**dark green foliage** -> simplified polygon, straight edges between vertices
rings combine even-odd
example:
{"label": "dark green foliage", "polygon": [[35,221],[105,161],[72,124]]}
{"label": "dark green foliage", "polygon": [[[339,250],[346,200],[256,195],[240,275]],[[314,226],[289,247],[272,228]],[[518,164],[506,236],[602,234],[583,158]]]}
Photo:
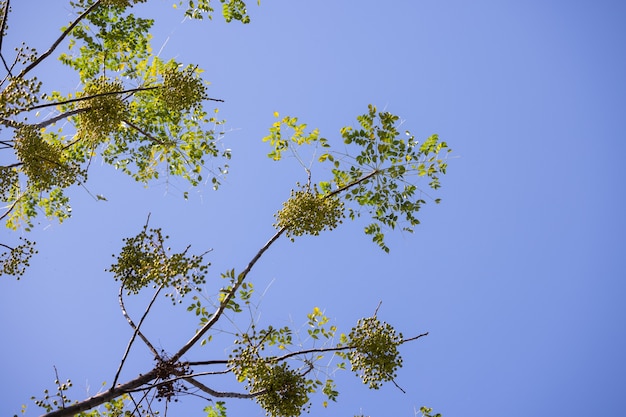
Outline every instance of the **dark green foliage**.
{"label": "dark green foliage", "polygon": [[434,189],[439,188],[439,174],[444,174],[447,167],[446,159],[438,154],[445,150],[448,154],[447,143],[439,141],[437,135],[430,136],[422,145],[407,131],[406,139],[402,138],[397,128],[399,117],[387,112],[377,112],[376,107],[370,105],[367,113],[357,117],[360,128],[344,127],[341,132],[345,144],[358,152],[353,160],[356,164],[324,154],[322,159],[333,163],[333,183],[339,188],[349,186],[344,195],[346,200],[358,204],[349,208],[349,217],[353,219],[359,216],[362,208],[369,214],[373,221],[365,228],[365,232],[385,251],[390,251],[384,241],[384,228],[394,229],[399,222],[403,225],[403,230],[412,232],[414,227],[420,223],[416,215],[426,201],[424,196],[429,196],[415,183],[419,177],[426,176],[430,178],[429,186]]}

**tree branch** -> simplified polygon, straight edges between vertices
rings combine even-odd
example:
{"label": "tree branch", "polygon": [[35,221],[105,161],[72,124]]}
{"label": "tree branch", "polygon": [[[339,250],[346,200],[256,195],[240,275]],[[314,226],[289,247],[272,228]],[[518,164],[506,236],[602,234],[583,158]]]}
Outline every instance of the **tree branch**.
{"label": "tree branch", "polygon": [[17,78],[22,78],[30,71],[38,65],[51,54],[58,46],[69,34],[80,21],[99,6],[102,0],[96,0],[93,4],[82,13],[77,19],[72,22],[52,45],[49,49],[38,58],[20,72]]}
{"label": "tree branch", "polygon": [[91,110],[90,106],[85,108],[80,108],[63,113],[52,118],[39,123],[32,125],[36,128],[43,128],[55,123],[60,120],[70,117],[77,114]]}
{"label": "tree branch", "polygon": [[226,296],[210,319],[171,359],[174,362],[178,360],[196,343],[200,340],[203,336],[221,317],[231,299],[235,296],[236,292],[245,279],[248,274],[256,263],[271,245],[286,231],[285,226],[276,232],[270,239],[257,253],[248,264],[244,270],[240,273],[231,290]]}
{"label": "tree branch", "polygon": [[94,99],[94,98],[112,95],[128,94],[131,95],[137,92],[154,90],[162,87],[158,86],[154,86],[152,87],[140,87],[132,89],[119,91],[114,91],[98,93],[93,95],[88,96],[78,97],[71,99],[55,102],[46,103],[33,106],[27,108],[19,109],[20,112],[36,110],[37,109],[56,106],[61,105],[83,101]]}
{"label": "tree branch", "polygon": [[216,391],[203,384],[192,377],[185,377],[184,380],[202,391],[214,397],[219,398],[229,398],[250,399],[262,394],[263,391],[255,393],[244,393],[228,392],[224,392]]}
{"label": "tree branch", "polygon": [[135,391],[140,387],[155,379],[157,375],[157,371],[156,368],[149,372],[141,375],[130,381],[91,397],[83,401],[67,406],[63,409],[59,409],[43,415],[41,417],[72,417],[79,413],[101,405],[114,399],[126,393]]}
{"label": "tree branch", "polygon": [[324,198],[327,198],[333,196],[349,189],[363,182],[380,173],[381,171],[375,169],[375,170],[353,182],[345,185],[344,186],[337,189],[324,196]]}
{"label": "tree branch", "polygon": [[134,124],[125,119],[124,118],[123,122],[143,135],[152,141],[159,144],[160,145],[165,145],[166,143],[156,138],[152,135]]}
{"label": "tree branch", "polygon": [[0,27],[0,57],[2,60],[4,66],[8,74],[11,75],[11,71],[8,66],[6,62],[2,53],[2,46],[4,37],[4,33],[6,28],[6,24],[8,17],[8,13],[10,4],[10,0],[6,0],[5,7],[3,12],[2,23]]}
{"label": "tree branch", "polygon": [[118,369],[113,380],[112,387],[116,384],[124,364],[133,343],[138,334],[140,337],[152,352],[155,357],[159,357],[158,352],[139,329],[156,299],[162,288],[162,285],[158,288],[140,320],[138,325],[136,326],[126,311],[123,300],[123,283],[121,284],[118,296],[120,306],[123,314],[129,324],[134,330],[134,332],[130,340],[124,353]]}
{"label": "tree branch", "polygon": [[[197,343],[204,335],[221,317],[230,301],[256,263],[271,246],[287,229],[284,226],[276,232],[259,250],[250,261],[243,271],[238,275],[233,287],[226,295],[208,322],[174,355],[168,359],[168,363],[175,363]],[[158,371],[156,367],[151,371],[132,380],[86,400],[63,409],[54,411],[42,417],[70,417],[80,412],[85,411],[109,401],[125,393],[145,390],[157,386],[162,383],[147,387],[141,387],[155,379]],[[188,375],[180,375],[175,379],[183,379],[205,392],[216,397],[251,398],[262,394],[262,392],[246,394],[236,393],[224,393],[213,390]],[[329,348],[317,348],[288,353],[282,356],[268,359],[282,361],[294,356],[306,354],[354,349],[354,346],[340,346]],[[359,184],[380,173],[377,169],[351,183],[337,189],[325,196],[329,197],[339,193]],[[227,363],[227,361],[206,361],[204,362],[187,362],[188,365],[213,364],[220,364]],[[418,339],[429,334],[424,333],[417,336],[403,340],[402,343]]]}
{"label": "tree branch", "polygon": [[0,220],[3,220],[15,207],[22,198],[23,198],[24,194],[23,194],[15,200],[8,208],[5,213],[4,213],[0,216]]}

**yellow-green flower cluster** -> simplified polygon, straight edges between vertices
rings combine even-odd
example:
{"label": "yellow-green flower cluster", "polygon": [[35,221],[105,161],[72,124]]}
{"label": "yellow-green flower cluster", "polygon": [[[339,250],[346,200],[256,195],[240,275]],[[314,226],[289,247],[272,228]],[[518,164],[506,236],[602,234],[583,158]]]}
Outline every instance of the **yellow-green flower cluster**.
{"label": "yellow-green flower cluster", "polygon": [[127,113],[127,105],[122,99],[121,94],[114,94],[124,90],[122,83],[119,81],[110,81],[105,77],[101,77],[86,85],[84,92],[85,96],[94,97],[81,102],[80,108],[84,110],[77,115],[79,131],[79,137],[87,141],[88,146],[95,146],[103,141],[113,132],[119,128]]}
{"label": "yellow-green flower cluster", "polygon": [[286,228],[287,237],[300,236],[304,234],[317,235],[324,230],[331,230],[337,227],[345,216],[343,202],[334,196],[319,194],[315,186],[312,191],[308,186],[297,191],[292,190],[290,198],[283,205],[283,207],[275,216],[277,220],[274,227],[281,228]]}

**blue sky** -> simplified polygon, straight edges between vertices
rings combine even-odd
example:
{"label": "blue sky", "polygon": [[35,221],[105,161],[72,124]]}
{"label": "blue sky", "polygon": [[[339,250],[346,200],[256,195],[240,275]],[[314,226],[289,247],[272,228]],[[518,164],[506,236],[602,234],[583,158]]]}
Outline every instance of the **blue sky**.
{"label": "blue sky", "polygon": [[[616,415],[625,407],[624,386],[626,340],[624,178],[626,115],[625,5],[617,1],[402,1],[318,2],[266,1],[251,5],[251,25],[183,21],[169,1],[153,0],[137,10],[156,19],[153,46],[162,56],[200,65],[211,84],[210,95],[226,100],[219,112],[227,121],[224,144],[234,151],[230,172],[218,193],[208,186],[190,190],[182,181],[160,181],[145,188],[97,161],[90,169],[89,192],[106,196],[108,202],[96,202],[82,187],[72,190],[74,216],[62,225],[44,220],[32,235],[41,251],[22,280],[2,279],[0,295],[3,388],[0,392],[0,415],[11,415],[28,403],[27,416],[40,414],[29,398],[53,387],[55,365],[61,378],[74,381],[73,399],[96,393],[103,381],[110,382],[131,333],[117,307],[117,285],[105,270],[121,246],[121,239],[138,232],[151,212],[151,225],[165,229],[174,248],[211,249],[212,277],[229,268],[241,269],[273,232],[273,216],[297,181],[307,181],[303,170],[293,161],[276,164],[265,157],[264,137],[276,111],[300,117],[332,141],[339,141],[339,127],[352,125],[371,103],[400,115],[417,138],[437,133],[455,150],[439,194],[443,203],[424,207],[415,234],[389,234],[390,254],[383,253],[362,234],[363,223],[346,223],[332,233],[276,243],[250,276],[260,295],[257,319],[264,324],[300,326],[314,306],[320,307],[345,332],[360,318],[372,314],[380,301],[379,317],[409,336],[429,331],[429,336],[402,347],[404,365],[396,380],[407,394],[390,385],[371,392],[347,371],[339,378],[340,401],[324,411],[316,402],[311,411],[312,416],[414,416],[414,409],[427,404],[445,416],[503,416],[599,414]],[[69,7],[32,0],[14,1],[10,24],[11,42],[27,39],[43,51],[69,18]],[[165,301],[146,327],[155,344],[172,353],[194,333],[196,319]],[[149,351],[138,345],[124,374],[129,379],[152,366]],[[53,64],[42,76],[51,88],[71,89],[77,82]],[[170,410],[171,415],[202,415],[203,401],[187,398]],[[227,404],[231,415],[263,416],[257,404],[232,400]],[[191,359],[223,357],[223,347],[194,351]],[[126,301],[134,315],[141,314],[144,300]]]}

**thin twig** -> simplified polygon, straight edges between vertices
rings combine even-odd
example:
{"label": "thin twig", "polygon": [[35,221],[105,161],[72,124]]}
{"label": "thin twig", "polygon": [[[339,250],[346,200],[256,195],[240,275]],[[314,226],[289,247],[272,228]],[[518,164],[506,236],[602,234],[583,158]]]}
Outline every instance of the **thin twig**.
{"label": "thin twig", "polygon": [[53,366],[55,373],[55,377],[59,392],[57,395],[60,397],[61,407],[63,410],[65,407],[65,399],[61,387],[61,383],[59,377],[58,371],[56,367],[56,366],[53,365]]}
{"label": "thin twig", "polygon": [[344,186],[332,191],[328,194],[324,195],[324,198],[327,198],[333,196],[349,189],[361,183],[366,181],[372,177],[382,172],[376,169],[375,170],[353,182],[345,185]]}
{"label": "thin twig", "polygon": [[226,392],[222,392],[214,390],[203,384],[192,377],[183,377],[184,380],[202,391],[214,397],[219,398],[233,398],[248,399],[253,398],[263,393],[263,391],[255,393],[246,393]]}
{"label": "thin twig", "polygon": [[206,361],[188,361],[184,363],[188,365],[190,366],[219,365],[223,365],[228,364],[228,360],[210,360]]}
{"label": "thin twig", "polygon": [[24,194],[23,194],[15,200],[8,208],[6,212],[0,216],[0,220],[4,219],[15,207],[22,198],[23,198]]}
{"label": "thin twig", "polygon": [[69,34],[80,21],[99,6],[102,0],[97,0],[88,8],[75,20],[71,23],[57,39],[47,51],[20,72],[17,78],[22,78],[30,71],[38,65],[51,54],[58,46]]}
{"label": "thin twig", "polygon": [[45,103],[18,110],[21,112],[30,111],[43,108],[56,106],[89,100],[96,98],[101,97],[112,95],[128,94],[131,95],[137,92],[154,90],[162,87],[159,86],[155,86],[151,87],[140,87],[132,89],[119,91],[114,91],[98,93],[93,95],[87,96],[78,97],[61,101]]}
{"label": "thin twig", "polygon": [[210,319],[171,359],[174,363],[178,360],[201,339],[206,332],[220,319],[231,299],[235,296],[236,292],[245,279],[248,274],[256,263],[272,244],[286,231],[285,226],[276,232],[265,245],[264,244],[261,248],[248,264],[244,270],[240,273],[231,290],[226,295]]}
{"label": "thin twig", "polygon": [[0,27],[0,57],[2,60],[4,66],[8,74],[12,76],[11,72],[6,62],[2,53],[2,46],[4,37],[4,33],[6,28],[6,24],[8,17],[9,6],[10,4],[10,0],[6,0],[5,7],[3,12],[2,23]]}
{"label": "thin twig", "polygon": [[152,141],[159,144],[160,145],[165,145],[166,143],[158,139],[151,134],[145,131],[131,122],[125,119],[124,118],[123,122],[143,135]]}
{"label": "thin twig", "polygon": [[88,111],[92,109],[91,107],[87,107],[83,108],[80,108],[63,113],[52,118],[33,125],[33,127],[41,129],[55,123],[60,120],[70,117],[74,115]]}
{"label": "thin twig", "polygon": [[406,394],[406,391],[402,388],[396,383],[395,379],[393,379],[391,380],[396,387],[397,388],[403,393]]}
{"label": "thin twig", "polygon": [[156,357],[159,356],[158,352],[139,329],[162,288],[162,285],[158,288],[140,320],[138,326],[136,326],[126,311],[123,301],[123,290],[124,286],[122,282],[118,296],[119,301],[122,313],[127,320],[129,324],[134,330],[134,332],[128,344],[124,353],[112,384],[112,390],[116,384],[124,364],[130,351],[132,345],[137,335],[141,336],[140,337]]}
{"label": "thin twig", "polygon": [[373,317],[376,317],[379,309],[382,304],[382,299],[378,304],[373,315]]}

